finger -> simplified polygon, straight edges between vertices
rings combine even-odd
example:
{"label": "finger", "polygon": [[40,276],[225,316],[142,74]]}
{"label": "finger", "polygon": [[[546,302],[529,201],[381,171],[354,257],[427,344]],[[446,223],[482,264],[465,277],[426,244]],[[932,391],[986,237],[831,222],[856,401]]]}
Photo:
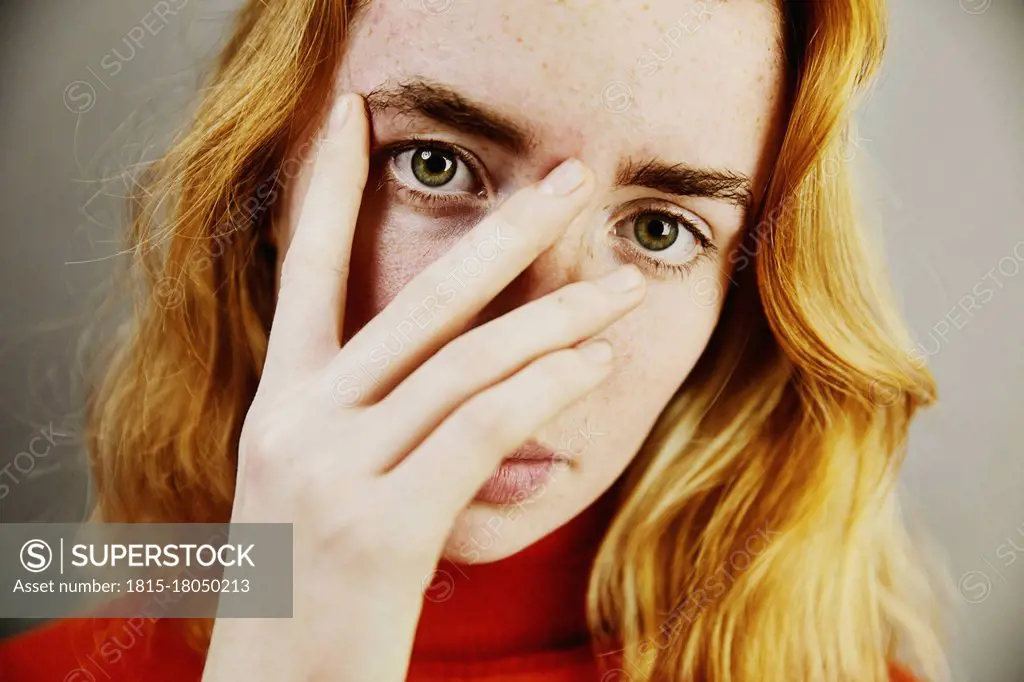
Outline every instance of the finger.
{"label": "finger", "polygon": [[[570,160],[560,165],[539,184],[522,189],[460,240],[451,251],[415,277],[378,316],[373,319],[348,342],[331,369],[334,377],[356,377],[367,390],[362,393],[360,402],[370,402],[383,396],[404,377],[464,328],[475,315],[559,237],[584,207],[593,189],[593,175],[581,162]],[[401,350],[395,354],[388,350],[396,338],[401,340]]]}
{"label": "finger", "polygon": [[368,170],[369,129],[362,98],[355,94],[346,94],[337,101],[327,124],[317,140],[311,178],[296,227],[282,265],[278,299],[273,321],[264,374],[290,374],[324,367],[339,351],[340,323],[345,297],[352,241]]}
{"label": "finger", "polygon": [[439,521],[450,520],[469,503],[503,458],[530,437],[534,432],[573,402],[597,386],[611,371],[612,348],[606,341],[597,340],[576,348],[558,351],[538,359],[511,377],[469,400],[444,421],[423,443],[386,475],[396,494],[407,500],[418,499],[417,513],[436,515]]}
{"label": "finger", "polygon": [[425,438],[449,414],[472,396],[506,378],[541,356],[573,346],[599,333],[639,304],[644,296],[644,278],[634,265],[626,265],[593,282],[574,283],[514,310],[453,340],[403,381],[373,409],[385,414],[401,416],[392,428],[388,429],[380,452],[386,453],[392,458],[379,464],[382,469],[390,467]]}

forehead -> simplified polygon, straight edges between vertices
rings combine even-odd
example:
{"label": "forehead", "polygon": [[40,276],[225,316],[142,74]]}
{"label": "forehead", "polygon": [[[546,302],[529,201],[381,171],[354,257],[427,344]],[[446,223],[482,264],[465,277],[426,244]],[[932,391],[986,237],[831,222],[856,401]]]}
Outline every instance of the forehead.
{"label": "forehead", "polygon": [[782,86],[779,12],[770,0],[514,0],[373,0],[359,15],[350,36],[342,78],[344,86],[365,94],[385,82],[421,77],[446,85],[469,99],[499,111],[535,133],[539,154],[555,161],[570,156],[593,159],[635,155],[727,168],[754,176],[760,151],[770,135]]}

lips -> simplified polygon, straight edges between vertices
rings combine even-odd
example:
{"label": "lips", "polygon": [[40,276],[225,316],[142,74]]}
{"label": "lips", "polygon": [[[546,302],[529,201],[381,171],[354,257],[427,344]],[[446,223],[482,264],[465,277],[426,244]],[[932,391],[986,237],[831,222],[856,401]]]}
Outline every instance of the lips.
{"label": "lips", "polygon": [[531,440],[506,457],[477,493],[475,501],[501,505],[519,503],[542,492],[545,484],[550,478],[556,462],[565,461],[565,456],[560,456],[536,441]]}
{"label": "lips", "polygon": [[506,460],[519,461],[540,461],[549,460],[553,462],[559,458],[554,452],[534,440],[530,440],[525,443],[519,448],[506,458]]}

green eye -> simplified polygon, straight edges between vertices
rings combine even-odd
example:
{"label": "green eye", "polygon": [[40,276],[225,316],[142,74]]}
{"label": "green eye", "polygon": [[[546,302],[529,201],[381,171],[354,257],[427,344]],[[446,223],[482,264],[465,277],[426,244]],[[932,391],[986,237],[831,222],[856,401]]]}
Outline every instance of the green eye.
{"label": "green eye", "polygon": [[672,246],[678,239],[680,228],[677,220],[663,213],[644,213],[633,219],[633,230],[637,243],[644,248],[651,251],[662,251]]}
{"label": "green eye", "polygon": [[413,152],[411,162],[411,170],[417,181],[429,187],[439,187],[448,183],[455,177],[458,167],[458,161],[452,152],[434,147],[418,147]]}

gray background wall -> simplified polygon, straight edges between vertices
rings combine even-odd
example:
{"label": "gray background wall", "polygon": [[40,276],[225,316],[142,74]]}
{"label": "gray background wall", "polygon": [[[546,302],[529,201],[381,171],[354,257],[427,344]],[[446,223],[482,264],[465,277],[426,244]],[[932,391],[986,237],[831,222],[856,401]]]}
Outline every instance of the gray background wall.
{"label": "gray background wall", "polygon": [[[1024,548],[1024,493],[1024,178],[1024,0],[891,0],[892,32],[888,62],[879,88],[867,104],[853,151],[882,224],[895,284],[912,328],[939,381],[942,404],[922,416],[914,427],[904,478],[904,503],[919,532],[932,538],[934,567],[948,573],[954,680],[969,682],[1024,682]],[[126,167],[152,157],[182,114],[237,0],[171,0],[178,14],[154,21],[155,0],[5,0],[0,11],[0,153],[3,241],[0,257],[0,487],[0,521],[81,519],[88,503],[85,471],[76,432],[81,402],[75,382],[82,369],[74,349],[114,263]],[[123,41],[134,34],[139,44],[132,54]],[[19,625],[0,621],[0,635]]]}

